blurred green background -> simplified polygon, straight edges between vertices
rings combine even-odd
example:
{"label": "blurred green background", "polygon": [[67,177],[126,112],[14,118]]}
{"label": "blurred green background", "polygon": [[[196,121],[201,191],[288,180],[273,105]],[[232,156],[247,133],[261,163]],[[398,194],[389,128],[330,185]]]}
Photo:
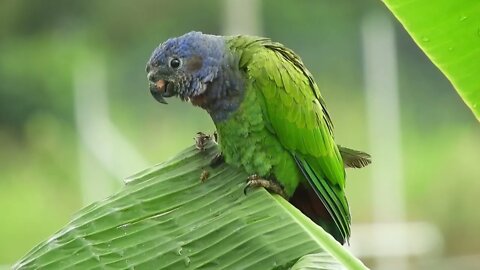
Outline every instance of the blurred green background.
{"label": "blurred green background", "polygon": [[[149,95],[144,68],[152,50],[163,40],[193,30],[216,34],[226,33],[230,1],[113,1],[46,1],[0,0],[0,244],[0,265],[11,265],[37,243],[46,239],[67,222],[77,210],[89,202],[103,198],[119,189],[122,183],[121,178],[164,160],[192,143],[196,131],[212,132],[214,128],[206,113],[185,103],[172,100],[167,107],[157,103]],[[364,74],[362,24],[370,14],[380,14],[393,23],[397,60],[400,116],[401,169],[405,215],[394,221],[404,225],[410,222],[426,224],[434,238],[422,234],[406,239],[414,245],[423,238],[437,239],[415,254],[407,252],[383,255],[368,246],[368,241],[359,239],[354,250],[373,250],[372,254],[358,253],[370,266],[400,259],[407,269],[434,269],[460,267],[464,269],[480,264],[480,215],[477,208],[478,194],[480,187],[480,126],[447,80],[419,49],[380,1],[354,0],[324,1],[245,1],[243,6],[254,5],[254,14],[244,20],[254,21],[258,33],[283,43],[297,52],[312,72],[323,92],[336,128],[336,139],[340,144],[367,151],[371,149]],[[354,224],[364,228],[374,222],[371,176],[375,166],[375,155],[373,165],[363,170],[349,171],[348,193]],[[351,247],[356,243],[355,228]],[[390,242],[394,251],[396,242]]]}

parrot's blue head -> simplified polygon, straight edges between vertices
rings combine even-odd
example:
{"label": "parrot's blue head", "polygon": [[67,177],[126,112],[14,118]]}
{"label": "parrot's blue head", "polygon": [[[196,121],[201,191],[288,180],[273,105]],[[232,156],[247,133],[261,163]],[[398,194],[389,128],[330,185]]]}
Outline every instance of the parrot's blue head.
{"label": "parrot's blue head", "polygon": [[164,97],[178,96],[183,100],[190,100],[204,93],[207,89],[208,85],[216,79],[224,63],[225,45],[224,39],[220,36],[208,35],[197,32],[191,32],[179,37],[172,38],[161,44],[155,49],[147,64],[146,70],[150,84],[150,91],[157,101],[166,103]]}

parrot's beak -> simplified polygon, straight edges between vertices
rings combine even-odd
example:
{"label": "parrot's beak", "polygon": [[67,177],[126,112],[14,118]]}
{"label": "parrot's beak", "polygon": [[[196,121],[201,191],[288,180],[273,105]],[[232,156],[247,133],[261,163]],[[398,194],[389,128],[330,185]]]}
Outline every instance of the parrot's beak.
{"label": "parrot's beak", "polygon": [[165,81],[163,80],[158,80],[158,81],[154,83],[150,83],[150,84],[149,88],[152,95],[158,102],[165,104],[167,104],[167,103],[164,98],[163,95],[165,92]]}
{"label": "parrot's beak", "polygon": [[164,104],[168,104],[165,99],[165,97],[170,97],[174,95],[175,95],[173,91],[173,84],[167,81],[163,80],[159,80],[155,82],[151,82],[149,88],[152,95],[157,101]]}

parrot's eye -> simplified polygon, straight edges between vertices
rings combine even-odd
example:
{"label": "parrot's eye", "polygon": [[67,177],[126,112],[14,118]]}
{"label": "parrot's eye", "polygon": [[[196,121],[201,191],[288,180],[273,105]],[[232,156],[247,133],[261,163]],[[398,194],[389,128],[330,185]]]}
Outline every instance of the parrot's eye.
{"label": "parrot's eye", "polygon": [[181,66],[181,62],[180,59],[176,58],[172,58],[169,63],[169,66],[174,69],[176,69],[180,67]]}

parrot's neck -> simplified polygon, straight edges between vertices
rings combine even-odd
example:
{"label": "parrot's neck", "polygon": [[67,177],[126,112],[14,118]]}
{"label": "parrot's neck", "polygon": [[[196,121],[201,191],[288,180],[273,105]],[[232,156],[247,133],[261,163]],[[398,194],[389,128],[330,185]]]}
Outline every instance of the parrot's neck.
{"label": "parrot's neck", "polygon": [[244,75],[238,68],[238,60],[234,57],[230,56],[228,57],[224,57],[225,61],[214,80],[208,84],[207,89],[203,94],[190,98],[190,101],[193,105],[198,106],[206,110],[210,115],[213,121],[217,123],[227,120],[231,114],[237,110],[241,102],[242,102],[245,90],[245,80]]}

